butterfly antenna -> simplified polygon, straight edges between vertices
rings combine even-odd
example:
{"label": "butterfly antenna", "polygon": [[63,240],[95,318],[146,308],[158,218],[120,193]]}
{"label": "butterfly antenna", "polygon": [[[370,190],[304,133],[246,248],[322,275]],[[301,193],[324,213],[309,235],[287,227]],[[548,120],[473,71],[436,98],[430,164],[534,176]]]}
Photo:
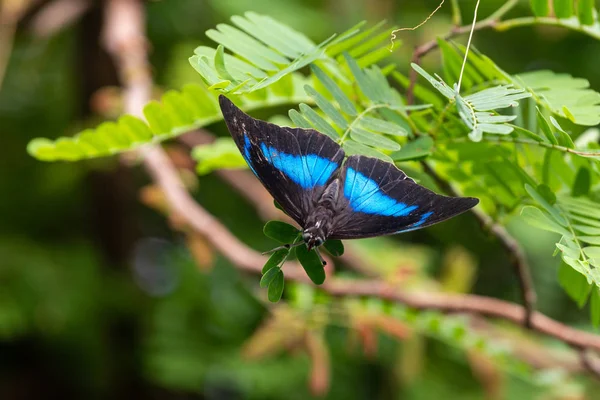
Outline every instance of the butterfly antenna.
{"label": "butterfly antenna", "polygon": [[322,265],[325,266],[327,264],[325,260],[323,258],[318,248],[316,248],[314,249],[316,253],[319,258]]}
{"label": "butterfly antenna", "polygon": [[268,251],[263,252],[262,255],[267,255],[282,249],[290,249],[301,245],[305,243],[302,241],[299,242],[291,244],[286,244],[272,249]]}

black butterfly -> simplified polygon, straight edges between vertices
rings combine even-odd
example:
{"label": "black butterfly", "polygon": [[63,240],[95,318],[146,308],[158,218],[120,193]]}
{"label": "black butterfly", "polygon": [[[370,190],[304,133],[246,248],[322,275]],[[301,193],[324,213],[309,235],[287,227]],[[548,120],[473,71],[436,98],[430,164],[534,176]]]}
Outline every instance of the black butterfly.
{"label": "black butterfly", "polygon": [[479,200],[475,198],[456,198],[441,196],[416,183],[394,165],[379,159],[355,154],[346,158],[343,149],[330,138],[312,129],[282,127],[250,117],[234,105],[229,99],[222,95],[219,99],[222,112],[229,130],[241,153],[253,172],[288,215],[294,219],[303,229],[303,239],[309,250],[319,246],[329,239],[347,239],[364,238],[405,232],[426,227],[460,214],[475,206]]}

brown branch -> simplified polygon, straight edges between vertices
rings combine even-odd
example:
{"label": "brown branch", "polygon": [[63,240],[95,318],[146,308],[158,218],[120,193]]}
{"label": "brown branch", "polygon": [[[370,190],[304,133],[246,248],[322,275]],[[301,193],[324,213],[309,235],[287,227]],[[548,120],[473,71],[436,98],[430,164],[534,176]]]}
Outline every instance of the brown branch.
{"label": "brown branch", "polygon": [[45,5],[36,13],[30,24],[30,28],[33,34],[39,37],[48,37],[53,35],[74,23],[92,6],[92,0],[55,0]]}
{"label": "brown branch", "polygon": [[600,379],[600,365],[598,365],[598,360],[596,356],[594,361],[588,348],[581,348],[579,352],[580,356],[581,363],[585,369],[597,378]]}
{"label": "brown branch", "polygon": [[[259,274],[265,258],[241,242],[223,225],[193,200],[182,184],[176,169],[160,147],[153,145],[141,149],[145,167],[166,196],[172,211],[184,218],[189,226],[202,235],[232,263],[240,269]],[[104,38],[106,47],[114,58],[125,87],[126,111],[140,116],[142,107],[150,98],[151,82],[143,32],[143,9],[141,1],[129,0],[112,0],[107,2]],[[346,280],[330,277],[321,288],[334,296],[370,296],[401,303],[415,309],[473,313],[507,320],[519,324],[527,313],[521,306],[493,298],[471,295],[455,295],[426,292],[403,292],[384,282],[373,280]],[[573,329],[536,311],[531,317],[531,329],[555,338],[575,347],[600,350],[600,336]],[[309,280],[300,268],[286,270],[286,279],[309,284]]]}
{"label": "brown branch", "polygon": [[[525,310],[523,325],[528,328],[532,328],[531,321],[535,308],[537,297],[526,256],[522,248],[516,239],[500,224],[495,222],[489,215],[477,208],[471,210],[478,221],[483,230],[489,232],[497,239],[511,259],[511,263],[518,278],[521,295]],[[458,192],[430,166],[427,162],[423,161],[421,164],[425,172],[432,177],[438,186],[446,193],[453,196],[461,196]]]}

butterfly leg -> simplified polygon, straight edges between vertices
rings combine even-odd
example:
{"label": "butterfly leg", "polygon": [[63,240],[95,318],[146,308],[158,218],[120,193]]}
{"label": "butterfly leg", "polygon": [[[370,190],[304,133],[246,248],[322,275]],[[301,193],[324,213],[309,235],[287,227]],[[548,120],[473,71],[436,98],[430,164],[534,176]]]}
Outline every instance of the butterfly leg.
{"label": "butterfly leg", "polygon": [[286,244],[272,249],[268,251],[262,253],[262,255],[267,255],[282,249],[290,249],[304,244],[304,242],[302,241],[291,244]]}
{"label": "butterfly leg", "polygon": [[323,258],[318,248],[314,248],[315,251],[320,260],[322,265],[325,266],[327,264],[325,260]]}

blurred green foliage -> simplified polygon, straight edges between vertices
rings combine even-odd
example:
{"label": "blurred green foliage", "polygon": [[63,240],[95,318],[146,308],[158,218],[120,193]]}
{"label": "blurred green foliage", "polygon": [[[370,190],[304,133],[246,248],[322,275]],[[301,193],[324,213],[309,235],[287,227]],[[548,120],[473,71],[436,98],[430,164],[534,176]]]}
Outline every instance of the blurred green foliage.
{"label": "blurred green foliage", "polygon": [[[291,288],[281,312],[271,309],[256,279],[241,274],[224,260],[203,250],[216,259],[210,268],[199,268],[178,234],[172,232],[161,216],[139,204],[136,189],[148,182],[141,173],[118,167],[116,159],[73,164],[43,164],[26,155],[26,144],[36,136],[57,137],[96,125],[102,110],[89,96],[106,85],[117,85],[112,68],[97,47],[101,10],[93,8],[75,25],[49,38],[34,38],[24,26],[17,33],[6,76],[0,90],[0,132],[2,136],[0,180],[0,382],[0,396],[7,399],[40,398],[208,398],[303,399],[311,396],[313,359],[303,341],[289,343],[259,357],[252,357],[252,347],[267,323],[275,326],[266,333],[283,331],[283,338],[321,332],[326,340],[331,371],[326,399],[382,398],[427,399],[447,398],[474,399],[493,398],[494,385],[499,385],[502,399],[554,399],[593,398],[598,385],[590,379],[551,369],[535,375],[492,368],[490,375],[480,376],[472,355],[463,346],[435,334],[441,316],[415,316],[412,337],[402,339],[365,322],[364,304],[353,308],[362,319],[359,323],[334,306],[325,310],[327,324],[311,311],[320,298],[303,297],[301,288]],[[443,261],[453,247],[462,247],[472,255],[468,271],[454,271],[465,290],[518,302],[516,281],[503,250],[481,233],[469,215],[447,223],[398,238],[355,243],[355,252],[379,261],[378,276],[390,276],[402,283],[437,290],[445,273]],[[203,32],[248,9],[248,2],[171,0],[148,2],[148,27],[154,73],[161,89],[181,89],[183,83],[201,82],[186,58],[199,44],[211,45]],[[591,37],[555,27],[526,27],[505,32],[480,31],[474,38],[476,47],[512,73],[545,68],[587,78],[595,91],[600,89],[598,42]],[[254,0],[251,11],[266,14],[306,34],[316,42],[365,18],[372,24],[385,18],[399,26],[412,26],[421,21],[439,2],[344,1],[340,2]],[[560,288],[556,278],[561,260],[550,257],[558,236],[532,227],[516,217],[508,227],[524,245],[532,267],[541,312],[581,328],[591,329],[586,311],[579,311]],[[215,175],[200,177],[197,199],[250,246],[263,249],[273,244],[261,234],[262,224],[254,208]],[[446,7],[420,30],[400,35],[404,45],[391,56],[396,65],[408,66],[411,48],[451,29],[450,7]],[[484,1],[479,11],[484,15],[497,9],[503,0]],[[436,55],[424,59],[424,70],[437,70],[441,59]],[[465,20],[469,19],[475,2],[460,1]],[[513,14],[529,14],[529,3],[524,1]],[[210,127],[217,134],[227,134],[222,123]],[[410,175],[425,182],[428,178],[407,169]],[[306,323],[299,328],[289,324],[289,319]],[[421,243],[416,248],[405,242]]]}

